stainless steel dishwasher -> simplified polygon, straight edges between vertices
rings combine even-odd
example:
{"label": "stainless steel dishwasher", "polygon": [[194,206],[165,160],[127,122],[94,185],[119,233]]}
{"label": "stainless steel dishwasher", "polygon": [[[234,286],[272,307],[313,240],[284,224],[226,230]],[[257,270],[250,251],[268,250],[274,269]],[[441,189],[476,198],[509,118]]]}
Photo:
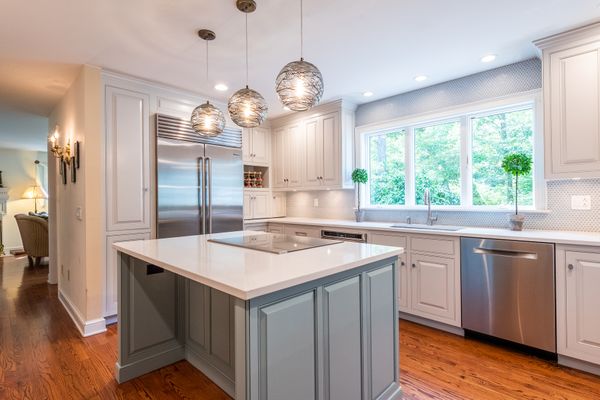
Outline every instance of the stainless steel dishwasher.
{"label": "stainless steel dishwasher", "polygon": [[462,325],[464,329],[504,339],[546,351],[556,353],[555,309],[555,282],[554,245],[546,243],[470,238],[461,238]]}

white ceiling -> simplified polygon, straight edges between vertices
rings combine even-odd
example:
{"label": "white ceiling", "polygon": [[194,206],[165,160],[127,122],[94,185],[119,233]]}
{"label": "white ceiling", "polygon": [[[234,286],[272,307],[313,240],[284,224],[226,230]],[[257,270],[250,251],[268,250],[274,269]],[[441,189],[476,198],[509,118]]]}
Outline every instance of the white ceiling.
{"label": "white ceiling", "polygon": [[[536,56],[532,40],[567,29],[600,17],[599,0],[513,0],[493,1],[471,0],[373,0],[369,1],[327,0],[304,0],[305,20],[305,58],[320,67],[325,80],[324,100],[344,97],[360,103],[377,99]],[[59,64],[58,72],[43,74],[43,87],[57,88],[72,80],[76,72],[71,65],[91,64],[202,93],[223,101],[244,85],[244,16],[235,7],[235,0],[104,0],[100,1],[80,0],[0,0],[0,61],[40,65]],[[249,16],[250,56],[250,86],[262,93],[269,103],[271,116],[283,113],[273,88],[275,77],[284,64],[299,57],[299,0],[257,0],[258,10]],[[205,82],[205,46],[196,35],[197,28],[208,28],[216,31],[217,39],[210,44],[211,83]],[[498,54],[497,61],[483,65],[478,59],[488,53]],[[231,89],[224,93],[213,90],[215,82],[225,82]],[[417,84],[412,78],[421,74],[429,76],[429,80]],[[376,94],[368,100],[360,94],[368,89]],[[42,108],[50,110],[52,101],[47,101]]]}

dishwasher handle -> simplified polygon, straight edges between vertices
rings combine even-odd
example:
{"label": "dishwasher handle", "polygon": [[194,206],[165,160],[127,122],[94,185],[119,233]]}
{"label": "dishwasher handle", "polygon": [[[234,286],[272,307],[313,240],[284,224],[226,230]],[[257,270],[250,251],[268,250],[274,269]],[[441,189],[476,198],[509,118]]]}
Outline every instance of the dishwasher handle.
{"label": "dishwasher handle", "polygon": [[477,247],[472,250],[476,254],[506,257],[523,259],[538,260],[538,254],[533,252],[528,252],[508,250],[492,249],[488,249],[480,247]]}

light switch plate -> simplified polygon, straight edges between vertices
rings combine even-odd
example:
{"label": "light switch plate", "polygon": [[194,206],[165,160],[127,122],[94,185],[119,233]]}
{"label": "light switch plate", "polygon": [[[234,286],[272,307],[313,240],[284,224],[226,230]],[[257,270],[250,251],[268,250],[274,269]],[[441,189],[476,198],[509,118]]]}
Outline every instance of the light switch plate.
{"label": "light switch plate", "polygon": [[319,207],[319,200],[318,198],[314,198],[313,201],[313,207]]}
{"label": "light switch plate", "polygon": [[576,210],[590,210],[591,208],[591,196],[589,195],[575,195],[571,196],[571,209]]}

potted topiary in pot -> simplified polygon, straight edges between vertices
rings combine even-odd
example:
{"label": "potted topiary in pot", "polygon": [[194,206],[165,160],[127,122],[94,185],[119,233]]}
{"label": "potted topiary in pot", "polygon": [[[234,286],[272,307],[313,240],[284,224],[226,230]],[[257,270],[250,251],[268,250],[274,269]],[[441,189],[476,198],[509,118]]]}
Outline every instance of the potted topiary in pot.
{"label": "potted topiary in pot", "polygon": [[368,174],[366,170],[357,168],[352,173],[352,180],[357,186],[357,208],[355,212],[356,222],[361,222],[364,220],[364,216],[365,212],[360,207],[360,198],[361,200],[360,191],[360,185],[368,183]]}
{"label": "potted topiary in pot", "polygon": [[520,231],[523,229],[524,216],[518,214],[518,184],[519,176],[527,175],[530,173],[532,164],[532,157],[524,153],[512,153],[505,156],[502,162],[502,167],[505,172],[515,177],[515,214],[511,215],[510,220],[510,224],[511,230]]}

